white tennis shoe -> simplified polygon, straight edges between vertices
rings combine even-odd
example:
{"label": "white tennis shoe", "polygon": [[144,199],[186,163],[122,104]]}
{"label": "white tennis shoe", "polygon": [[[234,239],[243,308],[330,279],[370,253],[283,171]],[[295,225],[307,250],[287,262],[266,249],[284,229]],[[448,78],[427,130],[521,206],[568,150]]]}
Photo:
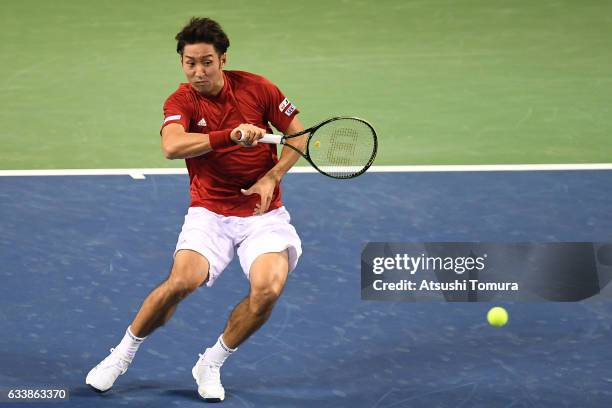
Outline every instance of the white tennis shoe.
{"label": "white tennis shoe", "polygon": [[126,372],[131,361],[122,355],[113,348],[110,349],[110,354],[89,372],[86,378],[86,383],[95,389],[100,392],[104,392],[110,389],[113,385],[118,376],[122,375]]}
{"label": "white tennis shoe", "polygon": [[225,396],[225,391],[221,383],[220,376],[220,365],[212,363],[206,360],[205,356],[209,349],[206,350],[204,354],[199,354],[199,358],[198,360],[192,369],[192,374],[198,386],[198,393],[206,402],[220,402],[224,400]]}

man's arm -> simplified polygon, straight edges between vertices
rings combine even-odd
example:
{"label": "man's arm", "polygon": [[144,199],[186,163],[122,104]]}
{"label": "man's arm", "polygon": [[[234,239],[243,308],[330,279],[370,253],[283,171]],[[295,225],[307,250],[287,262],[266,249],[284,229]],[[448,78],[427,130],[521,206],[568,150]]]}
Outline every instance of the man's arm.
{"label": "man's arm", "polygon": [[162,128],[162,149],[164,156],[168,159],[181,159],[195,157],[212,151],[208,134],[196,133],[187,133],[181,124],[176,123],[172,123]]}
{"label": "man's arm", "polygon": [[[271,202],[275,188],[280,182],[282,178],[297,161],[300,155],[291,148],[284,146],[281,153],[281,157],[276,165],[252,186],[247,190],[242,190],[243,195],[251,195],[255,193],[260,195],[260,201],[254,209],[253,215],[260,215],[267,212]],[[307,140],[307,133],[305,135],[289,139],[285,142],[296,147],[301,151],[304,151]],[[295,115],[285,132],[287,134],[297,133],[305,129]]]}
{"label": "man's arm", "polygon": [[[267,174],[274,178],[276,184],[280,183],[281,179],[298,160],[301,156],[295,151],[289,147],[284,146],[281,152],[281,156],[278,162]],[[286,139],[285,143],[290,144],[302,152],[305,151],[308,134],[306,134],[294,138]],[[284,134],[293,134],[304,130],[304,128],[299,120],[297,116],[295,116],[290,123]]]}
{"label": "man's arm", "polygon": [[[172,123],[162,128],[161,139],[161,145],[164,156],[168,159],[183,159],[200,156],[209,152],[216,148],[227,147],[237,143],[243,146],[252,146],[256,145],[256,140],[260,139],[265,134],[265,130],[249,124],[242,124],[231,130],[211,132],[209,134],[195,133],[187,133],[182,125],[177,123]],[[238,141],[241,136],[239,132],[242,132],[242,139]]]}

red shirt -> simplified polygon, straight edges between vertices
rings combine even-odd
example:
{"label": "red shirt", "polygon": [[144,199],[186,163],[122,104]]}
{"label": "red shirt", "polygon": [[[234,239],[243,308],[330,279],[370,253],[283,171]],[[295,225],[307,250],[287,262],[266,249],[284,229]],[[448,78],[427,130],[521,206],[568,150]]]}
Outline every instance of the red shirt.
{"label": "red shirt", "polygon": [[[220,93],[214,97],[204,97],[189,84],[182,83],[175,92],[167,98],[163,108],[165,118],[162,128],[171,123],[180,123],[188,133],[208,133],[215,130],[233,129],[242,123],[248,123],[267,129],[267,133],[272,133],[270,123],[277,129],[284,133],[298,110],[290,103],[276,86],[264,77],[243,71],[224,71],[224,85]],[[276,146],[262,143],[254,147],[242,147],[238,145],[209,152],[200,156],[186,159],[190,182],[191,207],[204,207],[216,213],[227,216],[251,216],[256,204],[260,202],[259,195],[244,196],[239,189],[248,189],[278,162]],[[280,186],[276,186],[269,210],[282,206]]]}

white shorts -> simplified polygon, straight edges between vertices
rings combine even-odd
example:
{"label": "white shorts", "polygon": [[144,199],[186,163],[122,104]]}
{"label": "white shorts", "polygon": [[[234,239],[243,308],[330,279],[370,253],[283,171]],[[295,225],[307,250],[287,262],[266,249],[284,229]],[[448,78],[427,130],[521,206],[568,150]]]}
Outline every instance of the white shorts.
{"label": "white shorts", "polygon": [[202,207],[190,207],[186,216],[177,244],[174,255],[180,250],[185,249],[196,251],[206,257],[210,265],[209,275],[206,285],[210,287],[232,260],[236,249],[244,273],[248,280],[251,265],[260,254],[288,250],[289,272],[294,269],[302,252],[300,239],[295,229],[290,223],[290,216],[284,206],[261,215],[245,217],[219,215]]}

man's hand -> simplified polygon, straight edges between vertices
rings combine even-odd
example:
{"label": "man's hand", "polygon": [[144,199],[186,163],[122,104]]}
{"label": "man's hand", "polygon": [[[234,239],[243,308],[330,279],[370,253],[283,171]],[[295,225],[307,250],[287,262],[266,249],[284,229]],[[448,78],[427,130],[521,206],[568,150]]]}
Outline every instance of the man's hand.
{"label": "man's hand", "polygon": [[252,186],[247,190],[241,189],[242,194],[249,196],[253,194],[259,194],[260,198],[260,203],[256,204],[255,209],[254,207],[253,215],[261,215],[265,213],[268,209],[270,205],[277,183],[277,179],[271,174],[267,174],[260,179]]}
{"label": "man's hand", "polygon": [[266,130],[258,127],[251,124],[242,124],[237,127],[233,129],[230,135],[233,141],[242,146],[249,147],[256,146],[258,140],[262,138],[265,134]]}

